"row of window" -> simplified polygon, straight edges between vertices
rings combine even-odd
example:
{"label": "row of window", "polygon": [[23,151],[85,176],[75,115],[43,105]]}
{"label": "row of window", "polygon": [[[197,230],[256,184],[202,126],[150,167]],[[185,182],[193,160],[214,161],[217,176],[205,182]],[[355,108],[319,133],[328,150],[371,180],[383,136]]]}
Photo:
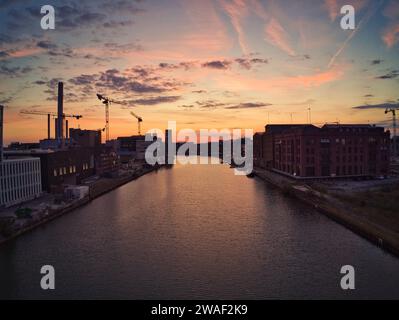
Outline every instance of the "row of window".
{"label": "row of window", "polygon": [[364,172],[363,167],[361,166],[347,166],[349,167],[344,166],[340,167],[341,166],[337,166],[336,169],[336,175],[352,175],[363,174]]}
{"label": "row of window", "polygon": [[[76,166],[74,165],[72,165],[68,167],[63,167],[56,169],[54,169],[53,173],[54,177],[61,176],[69,174],[76,173]],[[88,170],[89,168],[89,164],[85,163],[83,165],[83,170]]]}
{"label": "row of window", "polygon": [[[334,173],[338,176],[343,175],[361,175],[365,173],[363,167],[361,166],[337,166],[336,169],[336,173]],[[300,168],[296,166],[296,170],[294,173],[294,166],[286,165],[285,164],[277,166],[277,169],[281,170],[288,173],[295,175],[300,175]],[[309,166],[305,168],[305,175],[308,176],[315,176],[315,167],[311,166]],[[328,167],[326,167],[322,173],[321,175],[324,176],[328,176],[330,175],[330,171]]]}
{"label": "row of window", "polygon": [[[336,144],[340,144],[344,145],[349,144],[362,144],[362,143],[367,141],[370,143],[374,143],[378,141],[377,139],[373,137],[369,137],[367,140],[363,141],[363,138],[354,139],[340,138],[336,138],[335,141]],[[282,144],[283,146],[293,144],[295,140],[279,140],[275,142],[277,143],[275,144]],[[322,138],[321,137],[320,141],[321,145],[328,144],[332,141],[328,138]],[[309,139],[305,140],[305,145],[309,146],[310,145],[314,145],[315,143],[315,139]],[[296,146],[300,146],[300,140],[297,139],[295,142]],[[387,139],[383,139],[380,141],[384,144],[388,143],[387,142]]]}

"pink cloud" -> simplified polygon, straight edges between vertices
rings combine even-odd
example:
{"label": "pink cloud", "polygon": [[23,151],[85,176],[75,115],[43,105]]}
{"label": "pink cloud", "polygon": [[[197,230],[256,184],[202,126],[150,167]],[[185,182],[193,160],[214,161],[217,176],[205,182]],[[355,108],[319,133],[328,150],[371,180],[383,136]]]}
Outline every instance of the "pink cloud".
{"label": "pink cloud", "polygon": [[288,38],[289,37],[287,33],[280,23],[274,18],[273,17],[265,27],[266,38],[265,40],[267,41],[271,44],[277,47],[290,55],[295,55],[294,51],[291,47],[289,43]]}
{"label": "pink cloud", "polygon": [[396,24],[391,26],[385,29],[385,30],[382,37],[384,42],[387,46],[388,48],[392,48],[399,40],[399,23]]}
{"label": "pink cloud", "polygon": [[331,20],[331,21],[335,21],[336,18],[338,14],[339,10],[337,0],[325,0],[325,5],[328,11],[329,16]]}
{"label": "pink cloud", "polygon": [[28,56],[35,55],[42,52],[44,50],[40,48],[23,48],[25,49],[20,49],[13,51],[8,52],[9,56],[10,57],[15,58],[24,57]]}
{"label": "pink cloud", "polygon": [[390,23],[387,28],[383,31],[382,38],[383,42],[385,43],[388,48],[392,48],[399,40],[399,2],[395,1],[390,1],[386,7],[384,9],[383,13],[390,21]]}
{"label": "pink cloud", "polygon": [[247,8],[245,0],[223,0],[222,5],[224,9],[227,13],[230,18],[231,23],[237,34],[240,47],[244,54],[248,54],[249,50],[245,40],[245,34],[242,26],[242,22],[243,18],[247,15]]}

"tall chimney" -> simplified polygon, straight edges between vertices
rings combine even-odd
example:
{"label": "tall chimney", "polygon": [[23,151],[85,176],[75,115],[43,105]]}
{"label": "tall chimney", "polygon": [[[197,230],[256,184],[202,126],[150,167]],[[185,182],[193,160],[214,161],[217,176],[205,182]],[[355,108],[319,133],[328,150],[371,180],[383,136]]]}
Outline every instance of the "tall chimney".
{"label": "tall chimney", "polygon": [[58,85],[58,112],[57,116],[58,120],[57,133],[57,139],[62,145],[63,135],[63,90],[63,82],[59,82]]}
{"label": "tall chimney", "polygon": [[49,113],[47,116],[48,117],[47,122],[48,139],[49,140],[51,139],[51,135],[50,128],[51,117]]}
{"label": "tall chimney", "polygon": [[55,138],[57,138],[58,134],[58,118],[53,119],[56,121],[54,121],[55,125],[54,127],[55,129]]}
{"label": "tall chimney", "polygon": [[3,118],[4,106],[2,105],[0,105],[0,162],[3,162]]}
{"label": "tall chimney", "polygon": [[69,131],[68,120],[65,120],[65,138],[68,139],[69,137],[69,133],[68,129]]}

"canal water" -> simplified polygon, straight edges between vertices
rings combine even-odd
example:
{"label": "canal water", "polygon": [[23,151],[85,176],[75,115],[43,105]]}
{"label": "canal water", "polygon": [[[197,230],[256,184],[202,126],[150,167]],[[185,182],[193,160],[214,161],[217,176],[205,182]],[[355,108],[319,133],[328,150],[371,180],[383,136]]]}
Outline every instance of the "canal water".
{"label": "canal water", "polygon": [[[83,207],[0,247],[0,298],[53,298],[84,299],[88,298],[135,299],[216,299],[345,298],[399,298],[399,259],[385,252],[309,207],[284,195],[279,191],[261,180],[238,176],[226,165],[177,165],[170,169],[162,169],[147,175],[97,199]],[[42,265],[52,265],[55,269],[55,291],[45,291],[40,288],[40,270]],[[355,269],[355,290],[345,291],[340,288],[340,270],[343,265],[352,265]]]}

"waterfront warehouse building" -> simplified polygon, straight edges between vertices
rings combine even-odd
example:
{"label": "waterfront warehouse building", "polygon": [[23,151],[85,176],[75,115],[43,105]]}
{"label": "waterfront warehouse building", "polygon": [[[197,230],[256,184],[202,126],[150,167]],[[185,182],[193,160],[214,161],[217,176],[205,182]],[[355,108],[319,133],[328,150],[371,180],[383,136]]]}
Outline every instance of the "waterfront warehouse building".
{"label": "waterfront warehouse building", "polygon": [[271,170],[295,177],[312,178],[345,177],[373,177],[386,176],[389,170],[390,156],[390,132],[381,127],[365,124],[327,124],[320,128],[313,125],[267,125],[264,133],[259,133],[254,136],[254,161],[256,166]]}
{"label": "waterfront warehouse building", "polygon": [[24,158],[20,159],[11,159],[0,162],[0,207],[7,207],[31,200],[40,196],[42,191],[41,172],[41,166],[40,159],[36,158]]}
{"label": "waterfront warehouse building", "polygon": [[37,158],[41,164],[42,186],[43,191],[54,193],[61,192],[63,185],[75,185],[80,184],[82,180],[94,175],[95,170],[94,165],[94,153],[92,149],[88,148],[72,148],[74,149],[56,150],[58,151],[48,150],[40,150],[14,151],[6,151],[5,156],[10,158],[25,157],[27,156]]}

